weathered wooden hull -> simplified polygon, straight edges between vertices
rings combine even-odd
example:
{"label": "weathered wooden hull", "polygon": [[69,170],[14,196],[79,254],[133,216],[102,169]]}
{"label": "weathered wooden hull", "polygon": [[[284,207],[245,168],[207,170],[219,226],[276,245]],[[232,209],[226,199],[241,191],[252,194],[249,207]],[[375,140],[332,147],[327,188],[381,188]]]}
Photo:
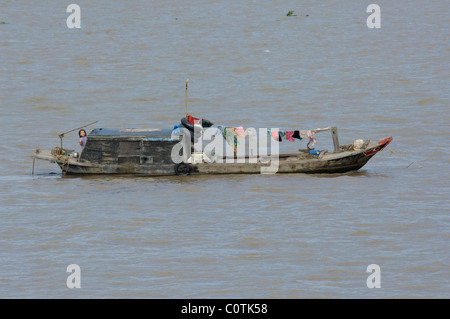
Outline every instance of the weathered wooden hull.
{"label": "weathered wooden hull", "polygon": [[[270,166],[273,168],[267,173],[307,173],[311,174],[330,173],[344,173],[362,168],[375,154],[383,149],[392,141],[392,136],[375,143],[370,143],[365,149],[322,154],[318,156],[299,154],[281,154],[278,158],[278,164],[272,160],[268,163],[262,163],[259,161],[256,163],[249,163],[247,158],[245,163],[238,163],[236,159],[231,163],[229,162],[219,163],[209,163],[189,164],[190,168],[190,174],[194,175],[219,174],[258,174],[262,173]],[[68,156],[58,155],[52,155],[50,151],[41,151],[37,150],[34,155],[35,158],[46,160],[57,163],[64,174],[128,174],[153,176],[176,175],[174,163],[135,163],[129,162],[113,164],[98,164],[88,161],[79,161],[79,159]]]}

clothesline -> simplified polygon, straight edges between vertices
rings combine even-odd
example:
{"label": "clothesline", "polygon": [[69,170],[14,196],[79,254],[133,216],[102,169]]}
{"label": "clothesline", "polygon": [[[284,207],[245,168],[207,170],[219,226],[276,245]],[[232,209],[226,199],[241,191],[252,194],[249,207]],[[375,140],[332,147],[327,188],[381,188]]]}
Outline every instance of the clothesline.
{"label": "clothesline", "polygon": [[[316,130],[286,130],[268,129],[267,134],[272,137],[276,141],[282,142],[286,140],[292,142],[296,139],[300,140],[305,139],[310,139],[311,145],[315,144],[317,140],[315,136]],[[222,132],[224,137],[228,135],[237,136],[241,138],[244,138],[252,134],[248,129],[246,130],[242,127],[230,127],[218,126],[217,128]],[[320,132],[323,129],[319,129]]]}
{"label": "clothesline", "polygon": [[[297,139],[298,140],[309,139],[308,146],[313,146],[317,142],[317,138],[315,136],[315,132],[316,133],[332,129],[330,126],[326,128],[318,128],[311,130],[286,130],[268,129],[267,132],[268,136],[270,136],[276,141],[281,142],[286,141],[293,142]],[[234,146],[235,151],[240,140],[236,137],[245,138],[253,135],[254,130],[249,129],[245,129],[241,126],[237,127],[231,127],[218,125],[217,127],[222,134],[224,138],[230,146]],[[202,121],[198,118],[193,117],[189,115],[187,118],[188,122],[193,125],[201,125]]]}
{"label": "clothesline", "polygon": [[[315,130],[291,130],[283,131],[285,130],[267,129],[267,135],[273,138],[273,140],[280,142],[286,141],[293,142],[296,140],[309,139],[308,145],[313,146],[317,140],[315,136]],[[244,130],[244,127],[230,127],[219,126],[217,127],[229,145],[234,147],[234,150],[236,150],[239,143],[239,138],[245,138],[253,135],[253,131],[248,129]]]}

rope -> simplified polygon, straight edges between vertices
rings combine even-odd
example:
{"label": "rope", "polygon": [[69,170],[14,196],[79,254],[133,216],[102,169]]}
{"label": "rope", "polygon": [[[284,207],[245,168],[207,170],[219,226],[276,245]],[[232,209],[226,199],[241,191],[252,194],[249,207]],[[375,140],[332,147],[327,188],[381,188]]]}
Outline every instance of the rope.
{"label": "rope", "polygon": [[64,149],[61,149],[60,147],[56,147],[51,150],[51,153],[58,161],[62,162],[61,166],[60,166],[64,174],[65,174],[68,172],[69,164],[69,157],[65,155],[64,154]]}
{"label": "rope", "polygon": [[68,172],[69,164],[69,157],[66,156],[62,154],[58,155],[56,155],[56,158],[61,161],[62,161],[61,168],[64,174],[66,174]]}
{"label": "rope", "polygon": [[[389,148],[388,150],[390,154],[393,154],[409,162],[410,160],[404,156]],[[422,160],[417,161],[413,161],[405,168],[407,169],[414,164],[417,164],[418,168],[422,168],[423,166],[418,163],[426,159],[422,159]]]}

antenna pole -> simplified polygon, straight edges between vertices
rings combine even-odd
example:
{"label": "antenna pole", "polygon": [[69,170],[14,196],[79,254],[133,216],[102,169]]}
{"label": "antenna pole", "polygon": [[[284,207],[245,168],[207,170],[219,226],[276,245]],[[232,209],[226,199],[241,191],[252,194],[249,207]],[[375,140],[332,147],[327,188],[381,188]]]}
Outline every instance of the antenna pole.
{"label": "antenna pole", "polygon": [[187,79],[186,82],[185,97],[185,110],[186,118],[188,117],[187,106],[187,95],[188,85],[189,79]]}

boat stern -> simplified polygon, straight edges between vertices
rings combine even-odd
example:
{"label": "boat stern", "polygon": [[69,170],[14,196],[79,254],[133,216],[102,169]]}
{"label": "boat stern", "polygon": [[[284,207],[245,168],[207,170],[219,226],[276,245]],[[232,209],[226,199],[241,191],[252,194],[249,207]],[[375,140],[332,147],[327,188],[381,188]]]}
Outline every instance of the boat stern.
{"label": "boat stern", "polygon": [[63,151],[58,147],[56,147],[51,150],[46,150],[36,149],[33,153],[33,163],[35,159],[44,160],[49,162],[58,164],[64,174],[71,173],[87,173],[89,168],[91,167],[91,164],[87,162],[82,163],[78,161],[78,154],[72,152],[70,153],[63,149]]}

